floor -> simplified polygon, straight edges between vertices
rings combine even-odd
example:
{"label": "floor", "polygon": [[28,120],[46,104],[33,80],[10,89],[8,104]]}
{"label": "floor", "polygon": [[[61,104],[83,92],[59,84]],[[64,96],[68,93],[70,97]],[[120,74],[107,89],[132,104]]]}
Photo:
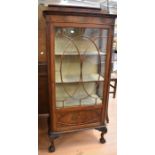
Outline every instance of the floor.
{"label": "floor", "polygon": [[48,153],[49,139],[48,141],[47,130],[47,120],[44,118],[40,118],[39,121],[39,155],[50,155],[48,154],[57,155],[116,155],[117,149],[117,136],[116,138],[117,133],[116,128],[117,128],[116,123],[116,110],[117,106],[116,101],[118,99],[113,99],[110,94],[109,105],[109,119],[110,121],[107,127],[109,132],[105,135],[106,143],[104,144],[99,143],[100,136],[100,132],[96,130],[89,130],[66,134],[55,140],[55,144],[56,150],[54,153]]}

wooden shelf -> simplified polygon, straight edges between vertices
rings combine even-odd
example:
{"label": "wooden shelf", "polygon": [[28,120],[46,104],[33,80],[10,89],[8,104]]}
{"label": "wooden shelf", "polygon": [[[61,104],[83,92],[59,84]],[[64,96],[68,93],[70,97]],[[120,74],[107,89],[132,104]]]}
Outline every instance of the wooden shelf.
{"label": "wooden shelf", "polygon": [[[88,75],[83,75],[83,82],[90,82],[99,81],[97,80],[101,81],[104,81],[104,77],[100,75],[99,77],[99,74],[90,74]],[[67,76],[68,75],[62,77],[63,79],[63,83],[73,83],[82,82],[80,79],[80,76],[78,75],[71,75]],[[56,72],[56,83],[62,83],[60,75],[60,72]]]}
{"label": "wooden shelf", "polygon": [[[55,55],[58,56],[62,55],[69,56],[79,55],[78,52],[72,51],[70,52],[55,52]],[[94,56],[98,55],[98,52],[97,51],[83,52],[80,51],[80,55],[84,55],[88,56],[86,55],[90,56]],[[106,55],[106,51],[104,52],[100,52],[101,57],[102,56]]]}
{"label": "wooden shelf", "polygon": [[63,107],[63,101],[57,101],[56,103],[56,107],[59,108],[63,108],[61,107],[66,108],[66,107],[81,106],[86,106],[98,104],[102,104],[102,100],[98,95],[94,94],[90,96],[85,98],[86,99],[82,99],[80,103],[80,99],[67,98],[69,99],[65,101],[64,102],[64,107]]}

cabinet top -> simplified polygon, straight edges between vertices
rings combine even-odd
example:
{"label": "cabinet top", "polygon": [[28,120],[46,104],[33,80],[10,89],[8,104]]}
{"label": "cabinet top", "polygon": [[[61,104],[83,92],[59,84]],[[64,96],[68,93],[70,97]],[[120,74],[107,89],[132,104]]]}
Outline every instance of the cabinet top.
{"label": "cabinet top", "polygon": [[53,6],[48,5],[50,6],[45,10],[43,12],[44,16],[49,15],[65,15],[80,16],[91,16],[104,17],[115,18],[118,16],[114,14],[109,14],[105,11],[100,9],[92,8],[85,8],[75,7],[71,6],[73,7],[55,6],[51,5]]}

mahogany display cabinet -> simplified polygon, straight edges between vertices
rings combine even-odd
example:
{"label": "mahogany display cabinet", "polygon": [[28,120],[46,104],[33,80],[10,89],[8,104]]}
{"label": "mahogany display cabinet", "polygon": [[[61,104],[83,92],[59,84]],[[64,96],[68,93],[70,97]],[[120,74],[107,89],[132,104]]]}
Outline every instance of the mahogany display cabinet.
{"label": "mahogany display cabinet", "polygon": [[68,7],[60,7],[52,6],[43,12],[46,23],[46,42],[47,48],[48,70],[48,90],[50,111],[49,128],[49,136],[51,140],[51,144],[48,151],[55,152],[54,140],[64,133],[72,132],[81,130],[94,129],[101,131],[100,143],[105,143],[104,135],[107,131],[106,124],[108,121],[108,105],[109,89],[111,57],[112,49],[114,26],[116,15],[107,14],[99,9]]}

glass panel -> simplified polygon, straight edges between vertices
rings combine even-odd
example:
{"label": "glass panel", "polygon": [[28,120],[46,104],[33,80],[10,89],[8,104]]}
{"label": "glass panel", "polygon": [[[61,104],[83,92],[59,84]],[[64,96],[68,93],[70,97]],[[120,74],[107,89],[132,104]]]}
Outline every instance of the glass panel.
{"label": "glass panel", "polygon": [[54,29],[56,34],[55,37],[55,65],[56,87],[56,107],[61,108],[77,106],[84,106],[89,105],[102,104],[103,96],[104,73],[106,52],[107,40],[108,30],[104,29],[90,28],[62,28],[58,27]]}

